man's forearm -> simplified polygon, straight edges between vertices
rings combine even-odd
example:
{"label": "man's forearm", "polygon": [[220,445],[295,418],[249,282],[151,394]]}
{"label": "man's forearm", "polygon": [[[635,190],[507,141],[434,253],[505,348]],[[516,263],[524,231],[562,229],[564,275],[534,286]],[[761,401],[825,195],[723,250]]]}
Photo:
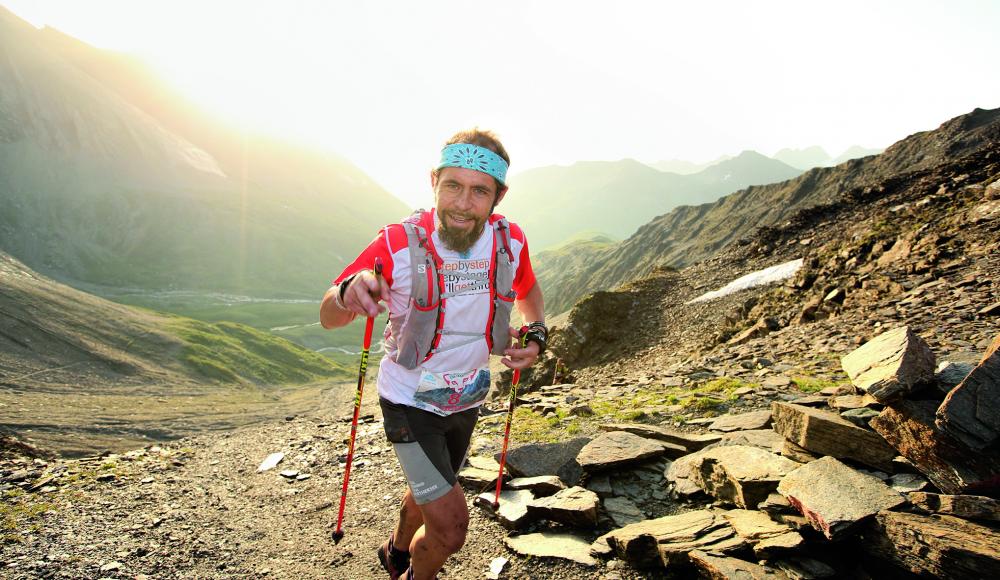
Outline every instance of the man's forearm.
{"label": "man's forearm", "polygon": [[515,305],[520,313],[525,323],[537,321],[544,321],[544,299],[539,285],[537,282],[532,288],[523,298],[516,301]]}
{"label": "man's forearm", "polygon": [[330,329],[344,326],[352,321],[357,315],[353,312],[342,308],[338,300],[339,286],[333,286],[326,292],[321,303],[320,312],[320,321],[323,328]]}

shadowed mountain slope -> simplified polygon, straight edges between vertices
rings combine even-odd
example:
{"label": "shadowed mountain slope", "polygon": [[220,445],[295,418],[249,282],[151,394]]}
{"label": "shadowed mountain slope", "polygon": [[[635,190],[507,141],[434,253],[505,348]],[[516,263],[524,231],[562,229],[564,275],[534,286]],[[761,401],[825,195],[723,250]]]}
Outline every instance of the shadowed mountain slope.
{"label": "shadowed mountain slope", "polygon": [[386,223],[408,213],[407,207],[342,158],[246,134],[217,123],[165,87],[132,59],[98,50],[51,30],[39,31],[0,8],[0,160],[0,247],[35,269],[62,280],[91,287],[181,288],[261,295],[317,295],[332,275]]}

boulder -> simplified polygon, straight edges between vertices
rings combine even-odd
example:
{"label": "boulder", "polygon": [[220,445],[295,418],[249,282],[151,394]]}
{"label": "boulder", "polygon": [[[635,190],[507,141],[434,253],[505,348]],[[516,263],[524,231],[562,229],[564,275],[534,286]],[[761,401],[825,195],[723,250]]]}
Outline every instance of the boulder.
{"label": "boulder", "polygon": [[[531,444],[520,446],[509,451],[506,460],[506,469],[513,477],[531,477],[556,474],[566,485],[575,485],[579,482],[583,472],[580,466],[575,459],[580,450],[589,442],[591,438],[582,437],[559,443],[537,444]],[[499,461],[499,453],[494,457]]]}
{"label": "boulder", "polygon": [[688,433],[651,425],[630,423],[613,423],[611,424],[603,424],[599,427],[601,431],[624,431],[644,438],[657,440],[683,448],[683,453],[677,454],[672,447],[665,448],[666,457],[675,458],[697,451],[720,440],[719,434],[708,434]]}
{"label": "boulder", "polygon": [[970,448],[979,451],[989,448],[996,448],[1000,437],[1000,335],[996,335],[980,363],[976,366],[960,384],[950,391],[936,413],[937,425]]}
{"label": "boulder", "polygon": [[842,366],[856,387],[871,395],[881,403],[888,403],[910,393],[919,385],[934,380],[935,358],[927,343],[907,327],[903,326],[881,334],[841,359]]}
{"label": "boulder", "polygon": [[701,464],[701,456],[708,450],[704,450],[674,460],[667,468],[664,473],[664,477],[669,483],[671,491],[678,496],[685,498],[703,493],[698,478],[698,470]]}
{"label": "boulder", "polygon": [[755,447],[774,453],[781,453],[785,439],[780,435],[771,429],[755,429],[753,430],[736,431],[724,434],[719,442],[716,446],[724,446],[739,445]]}
{"label": "boulder", "polygon": [[820,531],[829,539],[840,537],[857,523],[885,509],[889,509],[905,502],[904,498],[879,479],[858,472],[832,457],[825,457],[800,467],[781,480],[777,489],[801,513],[806,517],[814,528]]}
{"label": "boulder", "polygon": [[1000,495],[1000,460],[991,454],[974,452],[937,427],[934,421],[936,403],[932,401],[901,401],[883,410],[870,424],[879,433],[939,489],[947,494],[978,494],[991,496]]}
{"label": "boulder", "polygon": [[865,537],[864,548],[869,555],[891,562],[919,576],[945,579],[1000,578],[1000,532],[996,528],[981,525],[951,516],[929,516],[909,513],[885,511],[878,514]]}
{"label": "boulder", "polygon": [[640,463],[664,455],[664,449],[661,444],[623,431],[616,431],[601,434],[585,445],[576,456],[576,460],[585,472],[590,473],[609,470]]}
{"label": "boulder", "polygon": [[725,432],[741,430],[750,430],[763,429],[767,427],[771,424],[771,413],[768,409],[746,413],[733,415],[724,415],[715,420],[709,427],[712,430]]}
{"label": "boulder", "polygon": [[606,543],[616,555],[637,568],[646,568],[689,564],[688,553],[694,550],[702,550],[714,553],[730,553],[747,547],[745,542],[737,536],[733,529],[719,512],[711,510],[700,510],[648,520],[625,526],[612,531],[595,541],[595,546],[599,551],[601,543]]}
{"label": "boulder", "polygon": [[967,519],[973,519],[991,521],[1000,521],[1000,501],[988,497],[969,495],[943,495],[919,491],[907,493],[906,497],[910,503],[920,509],[936,514],[949,515]]}
{"label": "boulder", "polygon": [[565,532],[543,531],[544,532],[505,537],[505,544],[514,551],[524,556],[551,557],[567,559],[589,567],[596,566],[598,562],[590,554],[591,543],[583,538],[574,534]]}
{"label": "boulder", "polygon": [[597,525],[597,511],[599,500],[597,494],[582,487],[573,487],[562,490],[551,496],[534,499],[528,503],[527,508],[529,517],[545,519],[562,523],[572,526],[593,527]]}
{"label": "boulder", "polygon": [[530,491],[524,490],[502,490],[499,499],[499,507],[494,512],[492,506],[495,496],[495,491],[481,493],[475,500],[476,505],[494,513],[500,523],[507,529],[514,530],[523,527],[532,520],[528,512],[528,505],[534,498]]}
{"label": "boulder", "polygon": [[775,402],[771,404],[774,421],[772,426],[774,430],[790,441],[814,453],[845,459],[851,459],[884,471],[892,471],[892,460],[896,454],[895,450],[879,435],[855,425],[836,414],[828,411],[779,402]]}
{"label": "boulder", "polygon": [[694,482],[708,494],[724,502],[736,505],[743,508],[753,508],[775,490],[778,483],[784,476],[798,468],[799,464],[788,459],[755,447],[743,446],[725,446],[709,449],[701,452],[694,476]]}

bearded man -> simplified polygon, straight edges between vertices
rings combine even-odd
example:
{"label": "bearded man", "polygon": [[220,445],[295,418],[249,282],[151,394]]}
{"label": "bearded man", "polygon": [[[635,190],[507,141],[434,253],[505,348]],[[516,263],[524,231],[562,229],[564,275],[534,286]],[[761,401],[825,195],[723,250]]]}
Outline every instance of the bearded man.
{"label": "bearded man", "polygon": [[[469,519],[466,498],[455,477],[465,460],[479,411],[490,387],[489,355],[502,356],[501,363],[514,370],[532,366],[547,344],[543,297],[532,270],[525,236],[519,227],[493,211],[507,193],[506,176],[510,158],[500,141],[491,132],[475,129],[457,133],[445,145],[430,178],[436,206],[383,228],[373,242],[336,279],[321,301],[320,320],[325,329],[346,325],[357,316],[375,316],[388,305],[389,323],[384,334],[386,353],[380,363],[377,384],[386,433],[408,482],[396,527],[376,553],[391,579],[434,579],[444,562],[464,545]],[[527,324],[517,331],[509,326],[512,306],[517,308]],[[383,264],[383,276],[376,276],[371,268],[377,257]],[[523,339],[512,347],[511,337]]]}

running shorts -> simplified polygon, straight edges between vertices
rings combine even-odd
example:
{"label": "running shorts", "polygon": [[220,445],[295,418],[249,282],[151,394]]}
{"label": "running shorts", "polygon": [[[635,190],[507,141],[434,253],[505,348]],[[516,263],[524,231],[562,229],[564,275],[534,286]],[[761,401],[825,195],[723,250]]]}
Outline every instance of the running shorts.
{"label": "running shorts", "polygon": [[479,412],[478,407],[445,416],[404,405],[397,404],[380,397],[380,405],[384,420],[384,428],[387,438],[391,442],[409,485],[413,497],[417,504],[425,504],[440,498],[449,492],[457,481],[456,475],[465,460]]}

